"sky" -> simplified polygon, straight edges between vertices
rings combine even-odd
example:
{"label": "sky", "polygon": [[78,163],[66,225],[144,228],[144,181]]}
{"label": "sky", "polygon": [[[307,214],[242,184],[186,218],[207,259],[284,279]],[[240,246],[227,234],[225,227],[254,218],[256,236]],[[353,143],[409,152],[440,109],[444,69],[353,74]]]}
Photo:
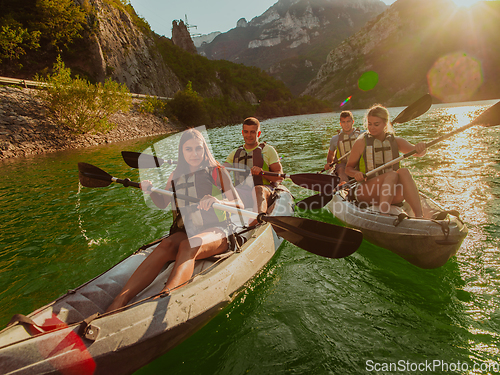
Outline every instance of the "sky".
{"label": "sky", "polygon": [[[247,22],[253,18],[262,14],[279,0],[130,0],[131,3],[138,15],[144,18],[150,25],[153,31],[160,35],[171,37],[172,20],[184,20],[187,14],[188,24],[198,26],[190,29],[191,34],[207,34],[211,32],[218,31],[225,32],[235,27],[237,21],[241,18],[246,18]],[[452,0],[460,6],[469,6],[479,0]],[[397,0],[383,0],[383,2],[389,5]]]}

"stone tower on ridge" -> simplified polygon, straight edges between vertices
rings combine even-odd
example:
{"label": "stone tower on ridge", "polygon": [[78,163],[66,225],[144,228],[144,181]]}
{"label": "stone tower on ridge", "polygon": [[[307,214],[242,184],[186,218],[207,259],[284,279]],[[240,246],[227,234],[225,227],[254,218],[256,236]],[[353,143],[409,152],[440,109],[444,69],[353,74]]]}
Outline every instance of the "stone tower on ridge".
{"label": "stone tower on ridge", "polygon": [[172,23],[172,40],[175,45],[180,47],[185,50],[193,54],[197,54],[196,48],[192,40],[188,28],[182,20],[179,21],[175,20]]}

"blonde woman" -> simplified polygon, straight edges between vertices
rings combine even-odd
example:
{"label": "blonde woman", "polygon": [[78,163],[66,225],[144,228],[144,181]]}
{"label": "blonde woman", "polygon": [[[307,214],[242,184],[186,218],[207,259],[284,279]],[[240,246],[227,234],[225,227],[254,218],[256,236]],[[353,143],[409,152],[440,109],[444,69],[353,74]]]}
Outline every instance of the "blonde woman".
{"label": "blonde woman", "polygon": [[354,144],[346,168],[346,174],[361,183],[357,185],[355,192],[357,201],[373,205],[378,205],[381,212],[389,213],[391,204],[399,204],[405,199],[410,206],[416,217],[423,217],[422,208],[417,187],[408,169],[399,167],[399,164],[395,164],[377,173],[376,177],[366,179],[365,174],[386,163],[398,157],[400,152],[405,153],[416,150],[415,156],[423,156],[426,152],[426,146],[424,142],[414,145],[402,138],[396,137],[389,119],[389,114],[386,108],[380,105],[375,105],[369,109],[365,119],[366,133],[360,135]]}

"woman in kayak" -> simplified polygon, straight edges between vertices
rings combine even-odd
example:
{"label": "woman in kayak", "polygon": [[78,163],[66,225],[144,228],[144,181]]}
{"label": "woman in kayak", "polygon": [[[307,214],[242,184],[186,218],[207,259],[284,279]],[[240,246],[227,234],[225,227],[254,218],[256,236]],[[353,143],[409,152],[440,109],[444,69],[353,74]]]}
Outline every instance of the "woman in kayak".
{"label": "woman in kayak", "polygon": [[[242,208],[243,206],[227,171],[214,159],[201,133],[195,129],[189,129],[183,133],[179,143],[177,166],[167,181],[167,189],[172,190],[175,197],[173,207],[177,207],[173,212],[174,220],[169,234],[139,266],[107,310],[111,311],[126,305],[137,294],[152,283],[167,262],[175,261],[174,267],[162,291],[167,293],[173,288],[180,286],[191,278],[196,259],[202,259],[225,252],[229,246],[228,238],[231,228],[224,211],[216,210],[211,206],[215,203],[221,203],[234,207]],[[152,184],[149,180],[141,181],[141,187],[145,194],[150,194],[153,201],[159,208],[165,208],[171,203],[171,199],[151,190]],[[194,204],[181,199],[174,194],[187,195],[200,200]],[[222,193],[226,197],[222,201]]]}
{"label": "woman in kayak", "polygon": [[375,177],[369,179],[365,178],[366,173],[398,157],[400,152],[406,153],[416,149],[416,156],[423,156],[426,152],[426,146],[424,142],[413,145],[402,138],[394,136],[394,131],[389,121],[389,114],[386,108],[380,105],[374,105],[368,112],[364,122],[368,131],[358,138],[354,144],[346,168],[346,174],[361,183],[357,185],[355,192],[357,201],[373,205],[378,205],[381,212],[388,213],[391,205],[400,203],[406,200],[414,212],[415,217],[423,217],[422,208],[417,187],[408,169],[399,167],[398,163],[388,167],[377,173]]}

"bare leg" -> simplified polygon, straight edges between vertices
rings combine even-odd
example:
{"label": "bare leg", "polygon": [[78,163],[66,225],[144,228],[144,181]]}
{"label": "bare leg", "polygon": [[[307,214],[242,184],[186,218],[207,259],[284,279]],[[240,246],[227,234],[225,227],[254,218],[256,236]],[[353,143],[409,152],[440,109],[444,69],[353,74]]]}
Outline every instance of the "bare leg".
{"label": "bare leg", "polygon": [[[262,213],[266,213],[272,195],[272,191],[266,187],[264,186],[259,185],[254,187],[255,197],[256,201],[254,205],[254,206],[259,214]],[[253,225],[257,224],[257,220],[253,220],[249,225]]]}
{"label": "bare leg", "polygon": [[379,204],[380,210],[385,213],[389,212],[391,204],[399,203],[406,199],[413,211],[416,217],[422,217],[422,209],[417,187],[409,171],[405,168],[402,168],[397,171],[388,172],[382,175],[372,179],[358,186],[356,193],[358,200],[372,204]]}
{"label": "bare leg", "polygon": [[349,180],[349,176],[345,173],[345,167],[346,165],[342,163],[336,165],[336,172],[338,176],[340,179],[340,183],[345,182],[346,182]]}
{"label": "bare leg", "polygon": [[[168,290],[178,286],[184,283],[190,279],[193,273],[195,261],[197,259],[203,259],[224,252],[228,247],[228,242],[225,233],[221,230],[215,227],[214,229],[203,232],[191,238],[191,242],[187,239],[183,240],[179,246],[179,250],[176,257],[174,267],[168,279],[164,289],[162,291]],[[194,246],[190,247],[192,243]]]}
{"label": "bare leg", "polygon": [[269,203],[270,199],[272,195],[272,191],[266,187],[264,186],[260,186],[260,185],[255,187],[255,191],[257,203],[256,205],[258,214],[259,213],[266,213]]}
{"label": "bare leg", "polygon": [[381,211],[385,213],[389,212],[390,208],[390,204],[400,202],[404,199],[399,193],[398,189],[395,188],[398,181],[398,176],[396,172],[389,172],[371,179],[359,185],[356,189],[356,196],[359,201],[368,203],[368,204],[373,205],[378,204]]}
{"label": "bare leg", "polygon": [[419,194],[418,189],[408,169],[402,168],[397,171],[399,178],[399,182],[402,186],[402,193],[404,198],[408,203],[412,209],[416,217],[423,217],[422,207]]}
{"label": "bare leg", "polygon": [[139,266],[125,285],[121,292],[120,292],[106,311],[111,311],[124,306],[136,295],[153,282],[167,261],[172,261],[176,259],[178,249],[181,242],[187,238],[186,233],[178,232],[164,239],[153,251]]}
{"label": "bare leg", "polygon": [[397,172],[388,172],[381,176],[381,182],[379,196],[379,206],[381,211],[385,213],[390,212],[390,207],[392,203],[398,203],[402,201],[402,197],[397,195],[397,186],[399,178]]}

